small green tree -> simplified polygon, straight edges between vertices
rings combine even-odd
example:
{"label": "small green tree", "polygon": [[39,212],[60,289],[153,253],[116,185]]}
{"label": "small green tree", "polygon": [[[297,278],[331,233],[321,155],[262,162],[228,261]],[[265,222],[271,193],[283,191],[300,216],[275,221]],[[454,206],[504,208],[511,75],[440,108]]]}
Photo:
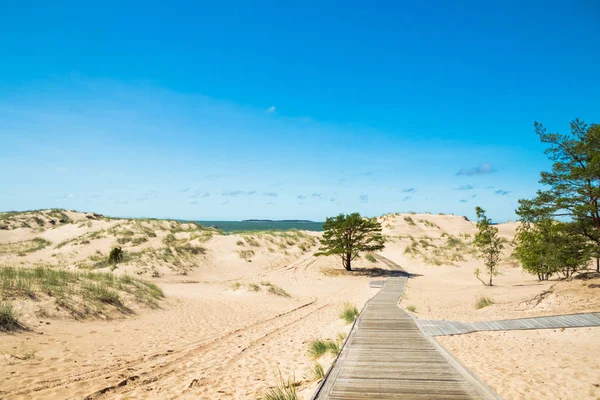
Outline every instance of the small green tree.
{"label": "small green tree", "polygon": [[[474,243],[479,251],[480,258],[483,258],[488,274],[489,272],[489,286],[493,286],[493,276],[498,275],[498,265],[503,247],[503,241],[498,235],[498,229],[491,224],[491,219],[487,218],[483,209],[479,207],[476,207],[476,212],[478,220],[477,225],[478,231],[474,239]],[[476,268],[475,274],[483,283],[487,285],[479,276],[480,274],[479,268]]]}
{"label": "small green tree", "polygon": [[335,217],[328,217],[323,226],[324,231],[323,236],[320,240],[321,246],[315,255],[322,256],[337,255],[341,257],[343,266],[346,270],[351,271],[351,262],[357,257],[360,252],[371,252],[380,250],[384,248],[384,239],[381,233],[382,227],[376,218],[364,218],[358,213],[353,213],[348,215],[340,214]]}
{"label": "small green tree", "polygon": [[114,247],[109,254],[108,260],[110,264],[114,264],[115,265],[123,261],[124,253],[121,247]]}
{"label": "small green tree", "polygon": [[521,263],[525,271],[538,276],[538,280],[548,280],[553,274],[562,273],[567,278],[588,263],[590,251],[596,247],[591,247],[586,238],[578,234],[572,223],[559,222],[552,219],[546,218],[533,223],[524,222],[518,229],[514,240],[515,248],[513,254]]}
{"label": "small green tree", "polygon": [[538,190],[536,196],[532,199],[520,199],[517,213],[520,217],[521,222],[534,222],[541,218],[549,218],[560,217],[567,218],[572,222],[573,234],[585,238],[590,245],[595,247],[589,254],[596,258],[596,271],[600,271],[600,125],[594,124],[588,125],[576,119],[570,123],[571,134],[549,133],[541,123],[535,122],[535,130],[543,144],[549,145],[545,152],[553,163],[551,171],[541,172],[540,184],[544,185],[544,190]]}

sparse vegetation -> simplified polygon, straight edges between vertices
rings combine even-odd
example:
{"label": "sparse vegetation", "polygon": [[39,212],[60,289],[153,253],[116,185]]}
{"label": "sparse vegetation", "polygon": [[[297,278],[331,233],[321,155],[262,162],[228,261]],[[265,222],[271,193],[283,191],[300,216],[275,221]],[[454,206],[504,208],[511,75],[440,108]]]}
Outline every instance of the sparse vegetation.
{"label": "sparse vegetation", "polygon": [[356,306],[348,302],[344,302],[343,309],[341,315],[340,313],[340,318],[344,320],[347,324],[351,323],[356,319],[359,314],[359,311]]}
{"label": "sparse vegetation", "polygon": [[240,257],[241,258],[247,261],[250,261],[252,256],[256,255],[255,254],[254,250],[239,250],[238,253]]}
{"label": "sparse vegetation", "polygon": [[42,238],[37,237],[30,240],[3,244],[0,244],[0,254],[16,254],[23,255],[40,250],[50,245],[50,242]]}
{"label": "sparse vegetation", "polygon": [[315,360],[327,353],[337,356],[341,350],[341,346],[345,337],[340,334],[337,336],[336,340],[326,339],[328,340],[317,339],[313,340],[309,343],[309,347],[308,354]]}
{"label": "sparse vegetation", "polygon": [[298,400],[295,378],[285,380],[279,370],[275,386],[266,391],[260,400]]}
{"label": "sparse vegetation", "polygon": [[[0,267],[0,300],[5,302],[10,299],[21,297],[38,300],[44,297],[53,298],[58,308],[67,311],[75,318],[82,319],[91,316],[106,315],[105,308],[108,304],[123,313],[131,313],[127,303],[132,301],[153,308],[158,306],[157,300],[164,298],[162,290],[155,284],[124,275],[118,277],[110,273],[96,273],[88,272],[82,273],[41,267],[29,268]],[[2,309],[5,316],[11,317],[11,307],[4,305]]]}
{"label": "sparse vegetation", "polygon": [[491,298],[483,296],[481,296],[477,301],[475,304],[475,308],[478,309],[480,309],[495,304],[495,302]]}
{"label": "sparse vegetation", "polygon": [[370,262],[375,263],[377,262],[377,260],[374,254],[370,253],[369,253],[365,255],[365,259]]}
{"label": "sparse vegetation", "polygon": [[267,287],[268,292],[275,295],[283,297],[292,297],[285,290],[269,282],[263,282],[265,281],[261,282],[261,285]]}
{"label": "sparse vegetation", "polygon": [[17,316],[12,306],[9,302],[2,301],[0,304],[0,331],[14,331],[20,329],[21,325],[19,324]]}
{"label": "sparse vegetation", "polygon": [[407,305],[407,310],[413,313],[416,313],[417,307],[413,305],[409,305],[408,307]]}
{"label": "sparse vegetation", "polygon": [[416,226],[416,224],[412,218],[413,217],[407,216],[405,216],[404,219],[408,224],[408,225],[412,226]]}
{"label": "sparse vegetation", "polygon": [[428,227],[432,227],[437,229],[441,229],[440,228],[438,225],[431,221],[423,219],[419,219],[418,221],[424,225]]}
{"label": "sparse vegetation", "polygon": [[315,381],[319,381],[323,379],[325,375],[324,369],[323,368],[320,363],[316,362],[315,362],[312,367],[309,375],[311,380]]}
{"label": "sparse vegetation", "polygon": [[308,352],[310,356],[314,359],[316,359],[320,357],[325,354],[328,350],[328,345],[326,341],[319,339],[318,339],[311,341],[309,344],[309,350]]}
{"label": "sparse vegetation", "polygon": [[289,293],[288,293],[283,289],[269,282],[263,281],[259,283],[261,284],[251,283],[243,284],[239,282],[234,283],[231,289],[235,291],[238,290],[245,289],[251,292],[261,292],[265,287],[268,293],[283,297],[291,297]]}

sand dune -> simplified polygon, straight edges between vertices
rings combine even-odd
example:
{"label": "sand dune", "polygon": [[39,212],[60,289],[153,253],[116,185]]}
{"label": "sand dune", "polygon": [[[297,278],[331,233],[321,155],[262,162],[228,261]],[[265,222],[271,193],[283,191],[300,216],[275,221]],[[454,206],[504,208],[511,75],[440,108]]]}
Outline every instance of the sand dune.
{"label": "sand dune", "polygon": [[[107,313],[109,319],[88,318],[76,321],[66,315],[58,317],[40,317],[35,307],[46,307],[53,302],[12,299],[23,321],[32,331],[1,334],[0,397],[14,399],[81,398],[194,398],[229,399],[257,398],[274,383],[277,374],[296,379],[301,398],[309,398],[317,384],[309,373],[315,363],[307,353],[311,339],[332,339],[350,329],[339,317],[343,302],[350,301],[360,308],[376,291],[367,284],[382,266],[360,258],[354,267],[364,272],[344,273],[337,258],[314,258],[318,234],[309,232],[273,233],[263,232],[231,235],[175,221],[109,219],[89,213],[44,211],[0,220],[0,264],[28,267],[39,265],[75,271],[99,271],[122,275],[126,273],[157,283],[167,296],[156,310],[139,305],[133,314]],[[475,225],[462,217],[447,215],[405,214],[381,217],[388,243],[383,253],[413,274],[401,307],[415,306],[419,318],[480,320],[600,310],[595,280],[539,283],[533,277],[522,274],[507,248],[496,287],[484,287],[473,275],[473,269],[482,264],[473,257],[471,243]],[[600,355],[598,347],[592,344],[595,329],[535,332],[482,333],[439,339],[443,343],[505,398],[597,398],[593,373]],[[113,246],[122,246],[129,257],[115,269],[104,262],[107,253]],[[495,305],[476,310],[473,303],[482,295],[494,298]],[[499,225],[502,235],[510,240],[514,234],[516,223]],[[50,243],[32,252],[28,243],[38,237]],[[584,376],[575,384],[571,375],[579,372]],[[331,358],[319,360],[326,370]],[[525,368],[530,374],[526,380],[520,370]],[[527,362],[515,363],[516,354]],[[563,379],[554,379],[560,368]],[[578,344],[566,346],[570,339]],[[34,352],[34,357],[19,357]]]}

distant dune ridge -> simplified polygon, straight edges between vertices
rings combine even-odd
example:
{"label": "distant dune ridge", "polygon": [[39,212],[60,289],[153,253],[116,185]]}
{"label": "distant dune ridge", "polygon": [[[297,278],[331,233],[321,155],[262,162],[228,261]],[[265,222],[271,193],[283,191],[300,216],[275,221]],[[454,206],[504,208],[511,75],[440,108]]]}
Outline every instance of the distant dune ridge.
{"label": "distant dune ridge", "polygon": [[[309,398],[334,356],[337,346],[311,357],[308,345],[339,343],[352,326],[339,317],[344,307],[361,307],[377,290],[367,285],[375,276],[384,277],[387,269],[371,255],[363,253],[352,272],[344,271],[337,257],[313,257],[321,232],[297,230],[283,231],[266,230],[231,233],[194,223],[170,220],[109,218],[99,214],[60,210],[0,213],[0,314],[10,308],[21,331],[0,334],[1,398],[116,398],[256,398],[275,385],[277,370],[286,379],[296,379],[299,398]],[[407,213],[379,216],[387,246],[381,253],[412,273],[400,305],[420,318],[472,321],[600,311],[600,279],[594,275],[563,281],[538,282],[536,278],[523,273],[517,261],[511,257],[512,242],[518,223],[497,224],[506,245],[494,287],[484,287],[472,273],[481,264],[472,243],[477,226],[462,216]],[[504,398],[600,398],[596,372],[599,368],[598,327],[573,330],[481,333],[437,339]],[[109,262],[108,253],[117,246],[123,250],[123,260],[116,264]],[[294,223],[313,223],[301,220],[287,220]]]}

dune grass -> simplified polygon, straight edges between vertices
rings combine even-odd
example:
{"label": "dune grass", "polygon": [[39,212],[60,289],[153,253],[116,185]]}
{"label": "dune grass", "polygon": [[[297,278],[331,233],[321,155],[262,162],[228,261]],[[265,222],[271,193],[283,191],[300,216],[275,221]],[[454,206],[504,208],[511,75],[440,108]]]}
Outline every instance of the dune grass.
{"label": "dune grass", "polygon": [[291,297],[290,294],[280,287],[276,286],[269,282],[264,281],[260,283],[262,284],[260,285],[267,287],[268,292],[275,295],[288,298]]}
{"label": "dune grass", "polygon": [[17,316],[11,304],[7,302],[0,302],[0,331],[15,331],[20,329],[21,325],[19,324]]}
{"label": "dune grass", "polygon": [[365,259],[370,262],[372,263],[376,263],[377,261],[377,260],[374,254],[370,253],[368,253],[365,255]]}
{"label": "dune grass", "polygon": [[325,375],[325,372],[323,368],[320,363],[316,362],[315,362],[310,371],[309,376],[311,380],[315,381],[319,381],[323,379]]}
{"label": "dune grass", "polygon": [[309,343],[309,347],[308,354],[314,359],[316,359],[327,353],[328,349],[329,349],[328,342],[329,341],[319,339],[315,339],[317,340],[314,340]]}
{"label": "dune grass", "polygon": [[412,305],[408,305],[410,306],[407,306],[407,310],[413,313],[416,313],[417,309],[416,306]]}
{"label": "dune grass", "polygon": [[327,353],[337,356],[341,350],[342,345],[346,336],[343,334],[338,334],[335,340],[327,339],[326,340],[320,339],[316,339],[309,342],[309,347],[308,354],[315,360]]}
{"label": "dune grass", "polygon": [[479,309],[487,307],[491,305],[495,304],[495,303],[492,298],[482,296],[476,301],[475,305],[475,309]]}
{"label": "dune grass", "polygon": [[408,225],[412,226],[416,226],[416,224],[413,219],[409,216],[405,216],[404,219],[408,224]]}
{"label": "dune grass", "polygon": [[[158,308],[158,300],[164,298],[164,292],[155,284],[126,275],[116,276],[111,273],[77,272],[65,270],[60,270],[43,267],[29,268],[6,267],[0,267],[0,300],[5,301],[16,298],[28,298],[32,300],[39,300],[43,297],[54,298],[57,306],[69,312],[77,319],[83,319],[93,315],[104,315],[106,306],[111,306],[122,313],[132,313],[126,303],[131,301],[153,308]],[[10,322],[11,315],[9,306],[3,306],[3,314]]]}
{"label": "dune grass", "polygon": [[32,239],[18,242],[10,243],[0,244],[0,254],[10,254],[12,253],[22,255],[40,250],[46,247],[52,243],[42,238],[37,237]]}
{"label": "dune grass", "polygon": [[234,283],[231,288],[233,290],[239,290],[245,288],[251,292],[261,292],[265,287],[268,293],[288,298],[292,296],[282,288],[275,285],[269,282],[265,281],[261,281],[260,284],[252,283],[243,284],[239,282]]}
{"label": "dune grass", "polygon": [[341,315],[340,313],[340,318],[342,319],[348,324],[353,322],[359,314],[359,312],[356,306],[348,302],[344,302],[343,309]]}
{"label": "dune grass", "polygon": [[282,375],[280,371],[278,371],[278,375],[277,377],[275,386],[266,391],[261,398],[261,400],[297,400],[298,398],[296,387],[295,377],[286,380]]}
{"label": "dune grass", "polygon": [[247,261],[251,260],[251,257],[255,255],[255,254],[254,250],[239,250],[238,253],[239,257]]}

